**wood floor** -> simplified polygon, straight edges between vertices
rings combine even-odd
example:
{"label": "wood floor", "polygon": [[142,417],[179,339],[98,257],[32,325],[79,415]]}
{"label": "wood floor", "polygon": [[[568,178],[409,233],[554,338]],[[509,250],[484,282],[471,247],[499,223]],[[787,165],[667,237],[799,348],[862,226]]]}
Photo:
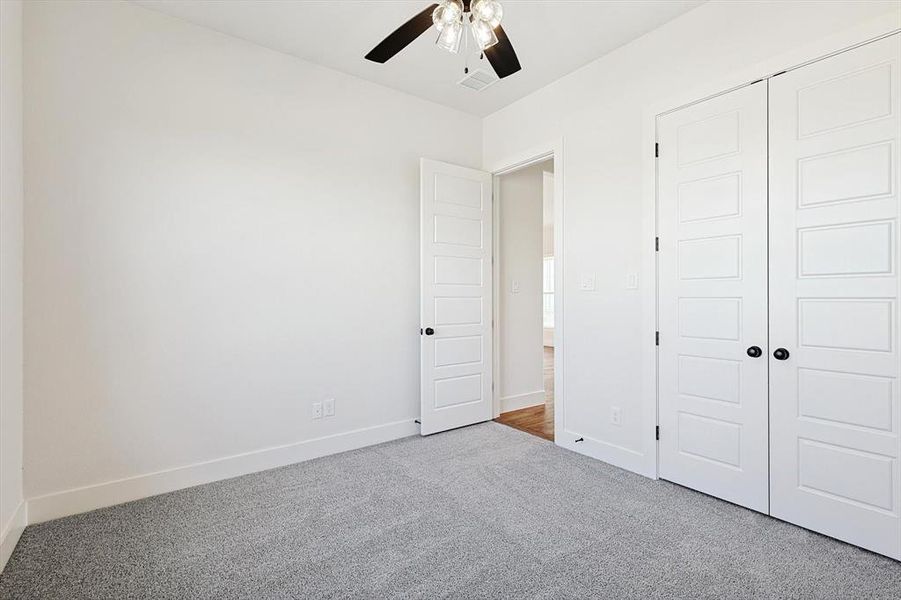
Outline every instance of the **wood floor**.
{"label": "wood floor", "polygon": [[554,349],[550,347],[544,347],[544,377],[545,403],[541,405],[503,413],[494,421],[551,441],[554,441]]}

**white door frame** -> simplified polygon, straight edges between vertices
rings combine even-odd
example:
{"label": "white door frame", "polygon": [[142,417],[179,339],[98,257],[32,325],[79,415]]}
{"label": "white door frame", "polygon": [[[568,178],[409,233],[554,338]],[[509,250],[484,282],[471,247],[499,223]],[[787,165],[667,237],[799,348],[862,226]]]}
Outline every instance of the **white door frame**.
{"label": "white door frame", "polygon": [[[500,176],[552,159],[554,163],[554,260],[555,264],[554,301],[554,417],[555,441],[559,446],[563,431],[564,397],[563,371],[564,367],[564,331],[563,250],[564,184],[563,138],[559,138],[523,154],[505,159],[484,168],[493,176],[493,262],[495,267],[492,272],[493,302],[493,316],[497,324],[499,313],[499,302],[502,283],[497,275],[500,255],[499,239],[500,217],[499,184]],[[500,386],[496,384],[500,370],[500,349],[499,328],[496,324],[492,330],[493,360],[493,397],[494,417],[499,416],[501,407]]]}
{"label": "white door frame", "polygon": [[[659,116],[731,91],[782,72],[794,69],[901,31],[897,26],[898,11],[893,11],[858,26],[847,29],[802,47],[748,67],[737,69],[725,77],[704,83],[690,90],[676,94],[667,99],[646,104],[642,111],[642,255],[640,280],[647,282],[642,292],[642,333],[648,341],[642,355],[642,381],[641,404],[645,421],[644,426],[648,441],[656,447],[656,428],[658,424],[657,347],[653,342],[658,327],[657,302],[657,258],[655,249],[657,233],[657,164],[655,153],[657,138],[656,123]],[[649,453],[646,467],[640,473],[654,479],[658,478],[658,452]],[[561,424],[555,420],[556,428]]]}

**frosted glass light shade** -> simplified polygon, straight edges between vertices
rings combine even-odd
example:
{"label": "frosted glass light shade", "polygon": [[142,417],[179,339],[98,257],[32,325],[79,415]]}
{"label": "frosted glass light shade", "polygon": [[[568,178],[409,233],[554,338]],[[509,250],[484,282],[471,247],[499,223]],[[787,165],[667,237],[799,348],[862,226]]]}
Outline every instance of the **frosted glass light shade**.
{"label": "frosted glass light shade", "polygon": [[473,18],[488,23],[492,28],[496,28],[501,22],[503,15],[503,9],[501,4],[496,0],[475,0],[471,6],[471,10]]}
{"label": "frosted glass light shade", "polygon": [[436,44],[440,47],[454,54],[458,53],[460,48],[463,31],[463,26],[461,22],[457,21],[446,24],[440,31]]}
{"label": "frosted glass light shade", "polygon": [[442,0],[435,9],[432,14],[433,23],[440,33],[447,25],[455,22],[460,21],[463,14],[463,5],[462,0]]}
{"label": "frosted glass light shade", "polygon": [[498,39],[492,26],[486,21],[476,19],[472,19],[471,26],[473,36],[481,49],[484,50],[498,43]]}

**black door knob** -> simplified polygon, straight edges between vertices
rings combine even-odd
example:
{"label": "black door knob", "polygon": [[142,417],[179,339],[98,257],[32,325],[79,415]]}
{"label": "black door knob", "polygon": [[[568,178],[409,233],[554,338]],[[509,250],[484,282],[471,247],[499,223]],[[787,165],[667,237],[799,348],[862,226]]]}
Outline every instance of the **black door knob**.
{"label": "black door knob", "polygon": [[773,356],[778,360],[783,361],[788,359],[790,355],[789,351],[784,348],[778,348],[774,351]]}
{"label": "black door knob", "polygon": [[426,328],[425,329],[425,335],[426,335],[430,336],[434,334],[434,329],[430,327]]}
{"label": "black door knob", "polygon": [[762,351],[760,347],[756,346],[752,346],[748,348],[746,352],[749,357],[756,358],[760,357],[762,355]]}

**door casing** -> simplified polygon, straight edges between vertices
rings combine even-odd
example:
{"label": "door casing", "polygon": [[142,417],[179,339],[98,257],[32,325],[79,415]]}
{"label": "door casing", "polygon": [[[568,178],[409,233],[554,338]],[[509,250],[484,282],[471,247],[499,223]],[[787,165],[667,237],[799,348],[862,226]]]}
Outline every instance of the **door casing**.
{"label": "door casing", "polygon": [[[564,362],[564,314],[563,261],[564,237],[563,228],[564,202],[563,169],[563,139],[543,145],[521,156],[511,157],[487,169],[492,173],[494,205],[493,226],[493,262],[496,268],[500,259],[499,232],[501,215],[499,182],[501,176],[552,159],[554,163],[554,249],[555,273],[554,384],[554,419],[555,443],[565,447],[563,420],[565,399],[563,378]],[[496,381],[500,368],[500,347],[499,328],[496,324],[492,332],[493,358],[493,376]],[[497,322],[502,284],[494,268],[493,273],[493,313]],[[492,387],[494,417],[499,416],[501,408],[500,390],[497,384]]]}

